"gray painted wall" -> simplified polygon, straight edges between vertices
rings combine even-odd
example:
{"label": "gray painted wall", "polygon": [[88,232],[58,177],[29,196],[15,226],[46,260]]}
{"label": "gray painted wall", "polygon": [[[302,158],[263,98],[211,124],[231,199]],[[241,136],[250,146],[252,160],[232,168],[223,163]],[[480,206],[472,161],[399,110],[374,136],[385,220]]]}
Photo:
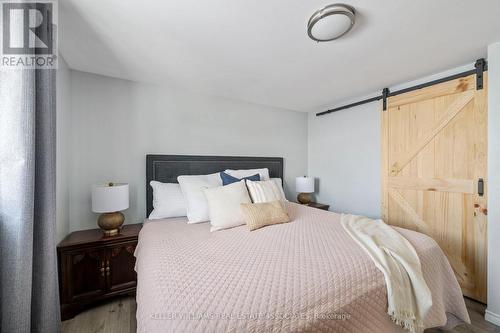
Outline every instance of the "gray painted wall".
{"label": "gray painted wall", "polygon": [[145,216],[145,155],[149,153],[168,154],[264,156],[280,156],[285,158],[285,189],[289,197],[294,195],[294,178],[307,172],[307,114],[219,98],[207,97],[163,87],[127,81],[71,70],[71,127],[70,134],[71,155],[69,159],[69,209],[70,231],[96,227],[97,214],[91,213],[90,190],[93,183],[111,180],[130,183],[130,207],[125,213],[127,223],[139,223]]}
{"label": "gray painted wall", "polygon": [[380,217],[380,128],[379,103],[372,103],[348,110],[320,117],[316,117],[314,113],[309,113],[309,154],[308,169],[309,175],[317,178],[317,189],[316,198],[319,202],[329,204],[332,211],[341,212],[346,212],[374,217]]}

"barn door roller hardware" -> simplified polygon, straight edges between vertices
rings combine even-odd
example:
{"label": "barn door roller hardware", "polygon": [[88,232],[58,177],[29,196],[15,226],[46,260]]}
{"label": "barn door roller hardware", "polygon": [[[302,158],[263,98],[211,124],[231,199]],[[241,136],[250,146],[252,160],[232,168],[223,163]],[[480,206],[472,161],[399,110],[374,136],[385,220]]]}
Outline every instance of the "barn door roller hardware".
{"label": "barn door roller hardware", "polygon": [[476,72],[476,89],[478,90],[482,90],[483,88],[483,77],[484,71],[488,70],[487,69],[487,65],[485,59],[478,59],[475,64]]}
{"label": "barn door roller hardware", "polygon": [[376,101],[383,100],[383,110],[387,110],[387,98],[431,86],[441,83],[476,74],[476,89],[479,90],[483,89],[484,73],[488,69],[486,60],[481,58],[476,61],[474,69],[432,81],[396,91],[390,92],[388,88],[383,88],[381,95],[370,98],[332,109],[317,113],[316,116],[320,116],[357,106]]}
{"label": "barn door roller hardware", "polygon": [[390,91],[389,88],[384,88],[382,91],[383,107],[384,112],[387,108],[387,99],[390,95]]}

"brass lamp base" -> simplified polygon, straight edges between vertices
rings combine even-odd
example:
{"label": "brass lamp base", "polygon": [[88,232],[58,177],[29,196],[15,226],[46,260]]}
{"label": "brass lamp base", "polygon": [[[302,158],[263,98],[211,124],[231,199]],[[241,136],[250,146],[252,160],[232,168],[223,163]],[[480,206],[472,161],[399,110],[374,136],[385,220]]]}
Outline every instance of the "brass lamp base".
{"label": "brass lamp base", "polygon": [[312,197],[310,193],[299,193],[297,197],[298,202],[305,205],[309,204],[312,201]]}
{"label": "brass lamp base", "polygon": [[121,225],[123,224],[125,219],[123,214],[120,212],[114,212],[110,213],[104,213],[99,216],[98,221],[98,225],[103,231],[104,235],[108,237],[110,236],[114,236],[119,234]]}

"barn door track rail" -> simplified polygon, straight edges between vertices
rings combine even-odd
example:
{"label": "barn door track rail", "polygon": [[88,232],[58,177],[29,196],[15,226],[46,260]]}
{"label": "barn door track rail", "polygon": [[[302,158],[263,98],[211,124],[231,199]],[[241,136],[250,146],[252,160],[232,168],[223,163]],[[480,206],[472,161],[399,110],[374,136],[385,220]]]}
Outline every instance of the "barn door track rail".
{"label": "barn door track rail", "polygon": [[483,89],[483,73],[488,70],[486,60],[482,58],[476,61],[474,66],[475,68],[470,70],[442,78],[392,92],[387,88],[383,88],[381,95],[359,101],[322,112],[316,113],[316,116],[321,116],[338,111],[381,100],[383,100],[383,110],[387,111],[387,98],[399,95],[445,82],[451,81],[456,79],[469,76],[475,74],[476,76],[476,89],[479,90]]}

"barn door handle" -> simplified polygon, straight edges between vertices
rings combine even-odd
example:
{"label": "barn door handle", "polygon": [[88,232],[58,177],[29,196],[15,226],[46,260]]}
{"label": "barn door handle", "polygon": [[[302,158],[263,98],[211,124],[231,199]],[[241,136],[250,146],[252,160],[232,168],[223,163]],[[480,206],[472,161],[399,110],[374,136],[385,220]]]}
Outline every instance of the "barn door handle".
{"label": "barn door handle", "polygon": [[479,196],[483,196],[484,194],[484,182],[483,178],[479,178],[478,183],[478,194]]}

